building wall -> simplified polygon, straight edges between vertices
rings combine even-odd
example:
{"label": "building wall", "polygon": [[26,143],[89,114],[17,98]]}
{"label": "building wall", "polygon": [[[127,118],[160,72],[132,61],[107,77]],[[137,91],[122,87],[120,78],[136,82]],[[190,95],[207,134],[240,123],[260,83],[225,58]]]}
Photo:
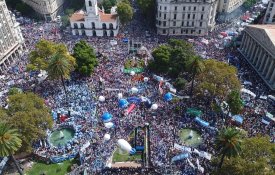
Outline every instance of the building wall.
{"label": "building wall", "polygon": [[19,57],[22,52],[22,46],[24,45],[24,41],[19,25],[20,24],[15,21],[15,18],[8,10],[4,0],[0,0],[0,72],[7,68],[9,64]]}
{"label": "building wall", "polygon": [[65,1],[66,0],[22,0],[29,5],[38,13],[42,15],[45,19],[46,20],[52,20],[56,17],[59,12],[63,10],[63,5]]}
{"label": "building wall", "polygon": [[264,19],[264,20],[263,22],[267,24],[275,24],[275,0],[270,0],[268,5]]}
{"label": "building wall", "polygon": [[249,63],[257,72],[267,85],[273,90],[275,90],[275,52],[270,52],[270,49],[269,49],[264,46],[263,46],[254,38],[255,34],[245,30],[243,36],[242,43],[240,47],[240,51]]}
{"label": "building wall", "polygon": [[219,0],[218,11],[218,12],[223,13],[230,13],[239,7],[244,3],[244,0]]}
{"label": "building wall", "polygon": [[178,1],[172,0],[157,0],[157,8],[156,21],[157,33],[160,35],[205,35],[212,30],[215,24],[215,18],[218,1],[216,0],[208,0],[204,1],[200,0],[176,0]]}

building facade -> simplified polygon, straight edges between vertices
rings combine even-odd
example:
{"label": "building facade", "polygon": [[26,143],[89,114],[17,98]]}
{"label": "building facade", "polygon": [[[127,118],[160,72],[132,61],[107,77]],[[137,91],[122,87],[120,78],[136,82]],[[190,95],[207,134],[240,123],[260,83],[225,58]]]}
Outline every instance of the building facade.
{"label": "building facade", "polygon": [[245,28],[243,36],[242,43],[239,50],[249,63],[257,72],[267,85],[273,90],[275,90],[275,25],[250,25]]}
{"label": "building facade", "polygon": [[160,35],[192,35],[196,36],[205,35],[214,28],[215,22],[216,11],[218,3],[218,0],[157,0],[157,8],[156,21],[157,33]]}
{"label": "building facade", "polygon": [[275,24],[275,0],[270,0],[268,4],[268,6],[266,10],[266,14],[265,15],[263,23],[264,22],[266,24]]}
{"label": "building facade", "polygon": [[17,23],[14,16],[8,10],[6,4],[4,0],[0,0],[0,72],[2,72],[6,69],[7,69],[10,64],[16,59],[18,59],[21,55],[23,50],[24,42],[24,41],[20,28],[18,21]]}
{"label": "building facade", "polygon": [[96,36],[117,36],[119,28],[119,23],[118,16],[116,11],[116,7],[112,7],[111,12],[110,14],[105,14],[104,9],[100,9],[97,5],[97,0],[85,0],[86,11],[81,10],[73,14],[70,18],[70,23],[73,35],[77,35]]}
{"label": "building facade", "polygon": [[54,20],[59,13],[63,11],[63,7],[65,0],[23,0],[23,2],[24,2],[33,8],[38,14],[42,15],[45,20],[49,21]]}
{"label": "building facade", "polygon": [[218,7],[217,11],[221,13],[230,13],[239,7],[244,3],[244,0],[219,0]]}

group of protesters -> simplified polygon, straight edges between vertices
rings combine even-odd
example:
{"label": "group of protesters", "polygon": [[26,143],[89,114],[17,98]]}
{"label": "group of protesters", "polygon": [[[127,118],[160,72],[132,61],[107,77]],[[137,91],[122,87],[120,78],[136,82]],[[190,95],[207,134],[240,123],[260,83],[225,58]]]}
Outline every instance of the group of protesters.
{"label": "group of protesters", "polygon": [[[143,72],[142,77],[148,77],[148,81],[134,79],[138,74],[132,75],[123,73],[125,61],[133,56],[128,51],[128,44],[123,42],[121,38],[117,38],[117,45],[110,45],[110,38],[78,37],[63,33],[57,28],[55,23],[35,23],[26,18],[21,18],[22,25],[21,29],[24,36],[27,49],[16,62],[12,64],[1,79],[1,92],[5,92],[1,97],[0,102],[2,106],[6,106],[7,89],[14,86],[26,90],[33,90],[45,99],[45,104],[51,108],[55,122],[55,128],[61,127],[70,124],[77,130],[75,138],[64,146],[57,147],[53,146],[47,141],[45,145],[41,144],[35,153],[42,156],[53,157],[80,151],[81,166],[90,173],[95,172],[108,175],[117,174],[161,174],[166,171],[167,165],[185,175],[208,173],[211,168],[209,160],[193,152],[189,152],[189,160],[170,162],[173,157],[182,152],[174,148],[174,144],[184,145],[177,133],[181,128],[193,128],[202,133],[201,137],[202,143],[196,149],[207,152],[212,155],[216,155],[213,144],[218,130],[232,124],[231,119],[224,114],[214,113],[208,109],[210,105],[207,98],[194,99],[191,106],[187,100],[169,101],[164,101],[164,96],[170,89],[164,87],[162,92],[159,88],[159,82],[153,78],[152,74],[148,72]],[[34,49],[35,44],[42,38],[65,44],[71,53],[74,45],[81,39],[86,40],[99,53],[104,56],[99,57],[99,63],[91,77],[78,78],[74,73],[70,80],[66,80],[67,96],[59,82],[46,80],[38,85],[35,72],[29,72],[25,69],[28,62],[29,52]],[[128,140],[130,134],[137,127],[143,127],[147,122],[150,127],[150,166],[155,168],[107,168],[113,153],[118,148],[116,140],[121,139]],[[227,62],[229,54],[237,59],[239,75],[242,82],[247,81],[254,83],[254,85],[244,86],[252,91],[258,96],[268,94],[269,90],[249,66],[239,53],[229,48],[219,48],[214,45],[219,44],[218,33],[232,27],[225,25],[211,33],[207,38],[190,38],[196,51],[205,55],[205,59],[212,58]],[[240,127],[247,131],[250,137],[259,134],[268,134],[273,138],[274,128],[261,122],[261,118],[268,107],[267,101],[257,98],[251,98],[250,102],[253,106],[246,106],[243,113],[244,122]],[[142,16],[137,12],[130,24],[124,27],[121,31],[123,37],[140,41],[150,52],[158,45],[167,42],[168,36],[156,36],[150,29],[140,24]],[[139,97],[145,97],[158,106],[157,110],[148,107],[137,102],[134,110],[125,115],[125,109],[119,107],[118,103],[119,99],[118,94],[122,94],[122,98]],[[201,118],[209,123],[215,130],[198,125],[186,111],[189,107],[195,107],[203,111]],[[106,128],[100,117],[106,112],[110,113],[113,117],[112,121],[114,124],[114,128]],[[69,118],[64,122],[60,122],[54,117],[57,113],[65,115]],[[112,136],[108,141],[103,139],[106,132]],[[198,164],[204,168],[204,172],[198,170],[194,164]],[[138,89],[137,93],[130,91],[134,86]],[[82,150],[82,146],[90,141],[88,146]],[[150,32],[150,36],[145,36],[145,30]],[[105,101],[99,101],[99,96],[103,96]],[[175,112],[175,107],[179,107],[179,112]],[[258,108],[261,113],[254,110]],[[208,45],[204,40],[208,39]]]}

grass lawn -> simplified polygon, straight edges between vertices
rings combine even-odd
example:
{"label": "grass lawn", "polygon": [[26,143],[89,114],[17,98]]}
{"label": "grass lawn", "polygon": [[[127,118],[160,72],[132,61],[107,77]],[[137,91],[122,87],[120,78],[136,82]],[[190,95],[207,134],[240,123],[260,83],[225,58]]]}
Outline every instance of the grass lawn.
{"label": "grass lawn", "polygon": [[113,155],[113,162],[123,162],[132,161],[136,161],[141,160],[141,156],[140,154],[136,154],[131,156],[127,153],[120,154],[119,151],[119,149],[117,149]]}
{"label": "grass lawn", "polygon": [[31,169],[27,171],[27,175],[41,175],[43,172],[46,175],[64,175],[69,172],[70,172],[70,168],[72,164],[76,163],[76,160],[73,159],[73,160],[64,161],[64,162],[56,164],[49,164],[49,165],[42,163],[34,163]]}

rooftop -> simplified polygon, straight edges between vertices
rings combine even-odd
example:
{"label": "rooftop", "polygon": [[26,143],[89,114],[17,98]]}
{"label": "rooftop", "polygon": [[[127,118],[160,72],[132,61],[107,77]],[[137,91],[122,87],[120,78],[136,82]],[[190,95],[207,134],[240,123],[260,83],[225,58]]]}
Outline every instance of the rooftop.
{"label": "rooftop", "polygon": [[70,18],[71,21],[84,21],[85,19],[84,20],[85,12],[82,10],[80,10],[78,11],[73,14],[72,15]]}
{"label": "rooftop", "polygon": [[98,12],[100,17],[100,21],[103,22],[115,22],[117,18],[117,15],[115,14],[106,14],[100,10]]}
{"label": "rooftop", "polygon": [[274,45],[275,47],[275,25],[249,25],[249,27],[260,29],[264,30],[266,34],[267,34],[271,41]]}

